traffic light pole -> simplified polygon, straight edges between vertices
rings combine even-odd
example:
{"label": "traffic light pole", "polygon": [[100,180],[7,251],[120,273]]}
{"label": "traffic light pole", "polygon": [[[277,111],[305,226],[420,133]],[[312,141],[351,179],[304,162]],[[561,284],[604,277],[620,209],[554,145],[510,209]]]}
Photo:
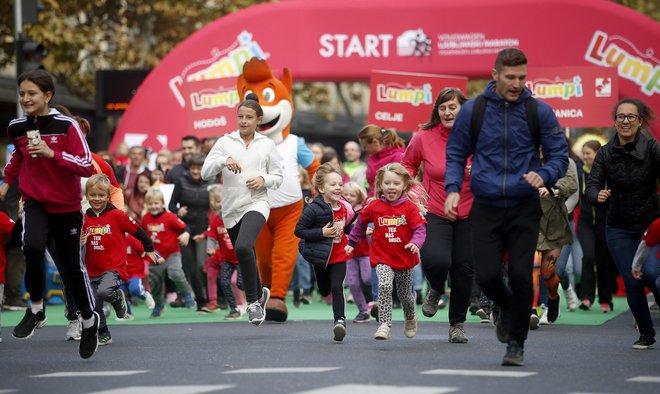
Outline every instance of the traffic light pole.
{"label": "traffic light pole", "polygon": [[[16,77],[17,79],[22,66],[18,63],[22,61],[22,38],[21,40],[22,32],[22,22],[23,18],[22,11],[22,0],[14,0],[15,26],[16,31],[15,42],[16,68],[17,73]],[[18,86],[17,87],[17,91],[16,95],[17,99],[16,103],[17,109],[17,117],[23,117],[23,111],[20,104],[20,98],[18,92]]]}

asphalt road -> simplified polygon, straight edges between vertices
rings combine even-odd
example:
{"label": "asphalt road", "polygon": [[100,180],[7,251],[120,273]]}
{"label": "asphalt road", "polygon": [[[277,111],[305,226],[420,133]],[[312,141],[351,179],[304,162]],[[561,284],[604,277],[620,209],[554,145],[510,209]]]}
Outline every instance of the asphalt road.
{"label": "asphalt road", "polygon": [[402,322],[395,322],[392,339],[384,342],[371,339],[378,324],[349,324],[347,338],[341,343],[332,342],[331,322],[308,321],[279,324],[267,323],[257,328],[247,323],[139,326],[112,326],[113,344],[103,347],[89,360],[79,359],[76,342],[65,342],[63,327],[44,327],[31,340],[21,341],[12,338],[9,329],[2,330],[4,342],[0,343],[0,393],[195,393],[367,393],[428,394],[449,392],[472,393],[660,393],[660,350],[635,350],[630,347],[637,338],[629,311],[601,326],[545,326],[531,333],[526,346],[524,367],[503,367],[499,365],[506,347],[495,339],[494,327],[480,324],[467,324],[468,345],[447,343],[448,324],[422,322],[417,336],[412,339],[404,338]]}

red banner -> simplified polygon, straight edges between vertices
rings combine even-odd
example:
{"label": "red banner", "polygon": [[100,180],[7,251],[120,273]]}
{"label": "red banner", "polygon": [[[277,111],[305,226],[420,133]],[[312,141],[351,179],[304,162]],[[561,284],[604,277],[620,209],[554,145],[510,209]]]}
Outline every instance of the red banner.
{"label": "red banner", "polygon": [[589,67],[535,68],[529,67],[526,84],[535,97],[551,105],[562,127],[607,127],[613,124],[611,112],[618,99],[619,85],[618,76],[615,68]]}
{"label": "red banner", "polygon": [[419,124],[427,122],[438,94],[446,87],[452,87],[457,88],[465,94],[467,86],[467,77],[458,77],[427,74],[381,71],[374,71],[371,75],[371,91],[368,122],[385,128],[394,128],[398,131],[412,132],[417,130]]}
{"label": "red banner", "polygon": [[236,109],[240,101],[236,87],[236,77],[193,81],[183,83],[183,95],[185,99],[187,134],[195,135],[201,138],[221,135],[236,129]]}

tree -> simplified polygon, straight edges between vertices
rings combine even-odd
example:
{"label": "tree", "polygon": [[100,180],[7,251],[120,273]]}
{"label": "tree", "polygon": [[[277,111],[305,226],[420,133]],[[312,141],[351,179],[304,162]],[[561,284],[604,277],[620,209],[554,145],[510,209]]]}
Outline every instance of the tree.
{"label": "tree", "polygon": [[[47,69],[76,93],[91,100],[94,94],[94,77],[97,69],[153,68],[181,41],[208,23],[230,13],[267,0],[188,0],[184,1],[170,0],[40,0],[45,9],[38,14],[38,24],[24,26],[23,33],[32,39],[43,44],[50,51],[43,63]],[[0,48],[0,69],[14,62],[14,43],[15,37],[13,12],[0,13],[0,42],[4,43]]]}

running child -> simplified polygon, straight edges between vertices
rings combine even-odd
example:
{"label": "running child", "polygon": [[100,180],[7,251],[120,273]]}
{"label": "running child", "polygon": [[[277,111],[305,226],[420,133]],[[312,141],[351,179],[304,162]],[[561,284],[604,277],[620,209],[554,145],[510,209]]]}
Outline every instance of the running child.
{"label": "running child", "polygon": [[[376,268],[378,280],[378,319],[381,324],[374,335],[374,339],[385,340],[390,338],[391,334],[393,281],[396,279],[397,292],[403,307],[405,320],[404,333],[406,337],[413,338],[417,332],[416,304],[412,291],[413,268],[419,263],[419,250],[426,237],[426,221],[423,216],[423,208],[420,201],[424,198],[423,190],[400,163],[390,163],[379,169],[374,182],[376,200],[371,201],[360,211],[358,220],[350,234],[346,253],[352,253],[356,245],[366,237],[367,225],[373,222],[374,228],[371,240],[370,257],[371,266]],[[412,190],[414,185],[416,190]]]}
{"label": "running child", "polygon": [[222,194],[219,186],[213,186],[210,192],[210,204],[211,208],[214,213],[209,222],[209,227],[207,231],[207,254],[210,256],[218,255],[217,260],[220,260],[219,273],[217,266],[212,264],[207,267],[208,289],[210,302],[214,296],[217,302],[217,285],[218,273],[220,277],[220,287],[230,308],[228,315],[225,316],[225,320],[236,320],[241,318],[241,314],[237,306],[237,302],[232,287],[232,277],[236,271],[237,278],[236,282],[238,289],[243,290],[242,276],[238,267],[238,260],[229,236],[221,216],[222,202]]}
{"label": "running child", "polygon": [[191,237],[186,224],[173,213],[164,210],[164,197],[162,191],[155,189],[150,189],[145,196],[145,201],[147,212],[142,219],[142,227],[150,237],[156,249],[165,261],[161,264],[151,265],[149,269],[149,278],[153,297],[155,302],[155,306],[151,314],[152,319],[160,317],[164,309],[164,286],[165,272],[174,283],[179,293],[183,295],[184,305],[189,309],[195,309],[196,305],[192,293],[192,289],[183,271],[179,244],[186,245]]}
{"label": "running child", "polygon": [[[347,281],[356,306],[359,312],[357,316],[353,319],[353,323],[365,323],[370,321],[370,318],[367,301],[364,294],[363,285],[371,290],[371,268],[369,260],[369,240],[365,238],[357,244],[351,256],[347,262]],[[351,181],[344,184],[343,195],[346,200],[351,204],[352,208],[355,212],[360,212],[367,197],[367,193],[363,186],[355,182]],[[373,229],[368,228],[368,232]]]}
{"label": "running child", "polygon": [[[660,251],[655,259],[656,266],[644,267],[645,263],[650,260],[649,257],[653,248],[660,244],[660,218],[656,218],[646,231],[639,244],[632,263],[631,270],[632,276],[638,280],[644,280],[646,286],[656,295],[656,299],[660,298],[657,296],[660,292],[660,276],[657,274],[659,265],[657,264],[660,259]],[[646,275],[641,274],[645,271]],[[655,289],[652,288],[655,284]]]}
{"label": "running child", "polygon": [[128,283],[128,292],[131,297],[136,297],[144,301],[148,309],[152,311],[155,306],[155,302],[150,292],[147,291],[143,283],[144,278],[148,276],[149,268],[149,262],[144,259],[145,253],[144,247],[138,239],[129,234],[126,234],[127,249],[127,274],[129,278]]}
{"label": "running child", "polygon": [[112,340],[102,308],[104,302],[109,302],[113,307],[118,319],[123,319],[127,316],[128,310],[124,294],[120,287],[123,281],[128,281],[126,246],[126,232],[139,239],[150,259],[155,263],[159,260],[149,237],[128,214],[109,203],[111,190],[111,182],[105,174],[96,174],[88,179],[85,187],[86,197],[90,205],[84,216],[83,229],[83,235],[81,239],[84,259],[96,298],[95,310],[100,316],[98,335],[99,346],[110,344]]}
{"label": "running child", "polygon": [[332,300],[334,319],[333,333],[335,341],[342,341],[346,334],[345,309],[345,301],[343,287],[346,271],[346,262],[348,258],[345,248],[349,242],[346,235],[355,216],[354,212],[349,203],[342,199],[343,184],[341,172],[334,164],[326,163],[318,167],[313,180],[313,184],[318,194],[310,204],[304,208],[303,212],[296,226],[294,233],[300,240],[299,248],[304,259],[313,265],[320,294],[325,297],[332,294]]}

